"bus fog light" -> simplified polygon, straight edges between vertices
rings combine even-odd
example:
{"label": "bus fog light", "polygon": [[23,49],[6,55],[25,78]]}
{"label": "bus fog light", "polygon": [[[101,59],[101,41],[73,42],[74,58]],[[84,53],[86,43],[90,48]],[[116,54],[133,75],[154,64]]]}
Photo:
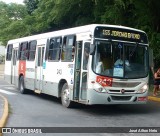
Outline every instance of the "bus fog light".
{"label": "bus fog light", "polygon": [[136,93],[146,93],[144,92],[148,91],[148,85],[146,84]]}

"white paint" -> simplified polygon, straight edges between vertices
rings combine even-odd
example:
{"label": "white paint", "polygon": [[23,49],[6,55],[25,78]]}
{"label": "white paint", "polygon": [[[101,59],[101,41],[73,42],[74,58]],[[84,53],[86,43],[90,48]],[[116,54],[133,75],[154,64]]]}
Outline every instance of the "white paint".
{"label": "white paint", "polygon": [[16,95],[16,93],[14,93],[4,90],[0,89],[0,93],[2,93],[10,95]]}
{"label": "white paint", "polygon": [[15,87],[11,87],[13,86],[9,87],[5,87],[5,89],[10,90],[15,90]]}
{"label": "white paint", "polygon": [[0,85],[0,87],[6,87],[4,86],[9,87],[13,87],[15,85]]}

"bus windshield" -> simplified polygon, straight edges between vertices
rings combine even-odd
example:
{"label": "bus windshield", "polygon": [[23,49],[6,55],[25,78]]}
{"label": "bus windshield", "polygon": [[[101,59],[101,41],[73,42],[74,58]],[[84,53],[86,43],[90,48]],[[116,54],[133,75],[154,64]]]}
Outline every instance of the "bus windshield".
{"label": "bus windshield", "polygon": [[132,78],[142,78],[147,76],[148,74],[149,69],[148,58],[148,47],[144,45],[135,43],[119,42],[115,41],[113,42],[96,40],[95,43],[95,52],[93,56],[92,68],[95,73],[99,75],[111,77],[123,78],[127,79]]}

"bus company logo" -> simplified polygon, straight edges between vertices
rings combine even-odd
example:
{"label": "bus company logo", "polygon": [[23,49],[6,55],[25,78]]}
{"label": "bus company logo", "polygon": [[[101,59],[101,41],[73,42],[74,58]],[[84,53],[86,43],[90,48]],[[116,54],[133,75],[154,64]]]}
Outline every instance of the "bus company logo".
{"label": "bus company logo", "polygon": [[122,89],[119,91],[123,94],[126,92],[124,91],[126,90]]}

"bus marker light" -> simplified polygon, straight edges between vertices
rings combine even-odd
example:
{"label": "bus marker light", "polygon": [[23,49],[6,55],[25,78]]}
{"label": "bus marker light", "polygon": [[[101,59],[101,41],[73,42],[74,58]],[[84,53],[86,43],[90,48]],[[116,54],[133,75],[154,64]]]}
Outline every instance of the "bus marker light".
{"label": "bus marker light", "polygon": [[138,97],[138,101],[147,101],[147,97]]}

